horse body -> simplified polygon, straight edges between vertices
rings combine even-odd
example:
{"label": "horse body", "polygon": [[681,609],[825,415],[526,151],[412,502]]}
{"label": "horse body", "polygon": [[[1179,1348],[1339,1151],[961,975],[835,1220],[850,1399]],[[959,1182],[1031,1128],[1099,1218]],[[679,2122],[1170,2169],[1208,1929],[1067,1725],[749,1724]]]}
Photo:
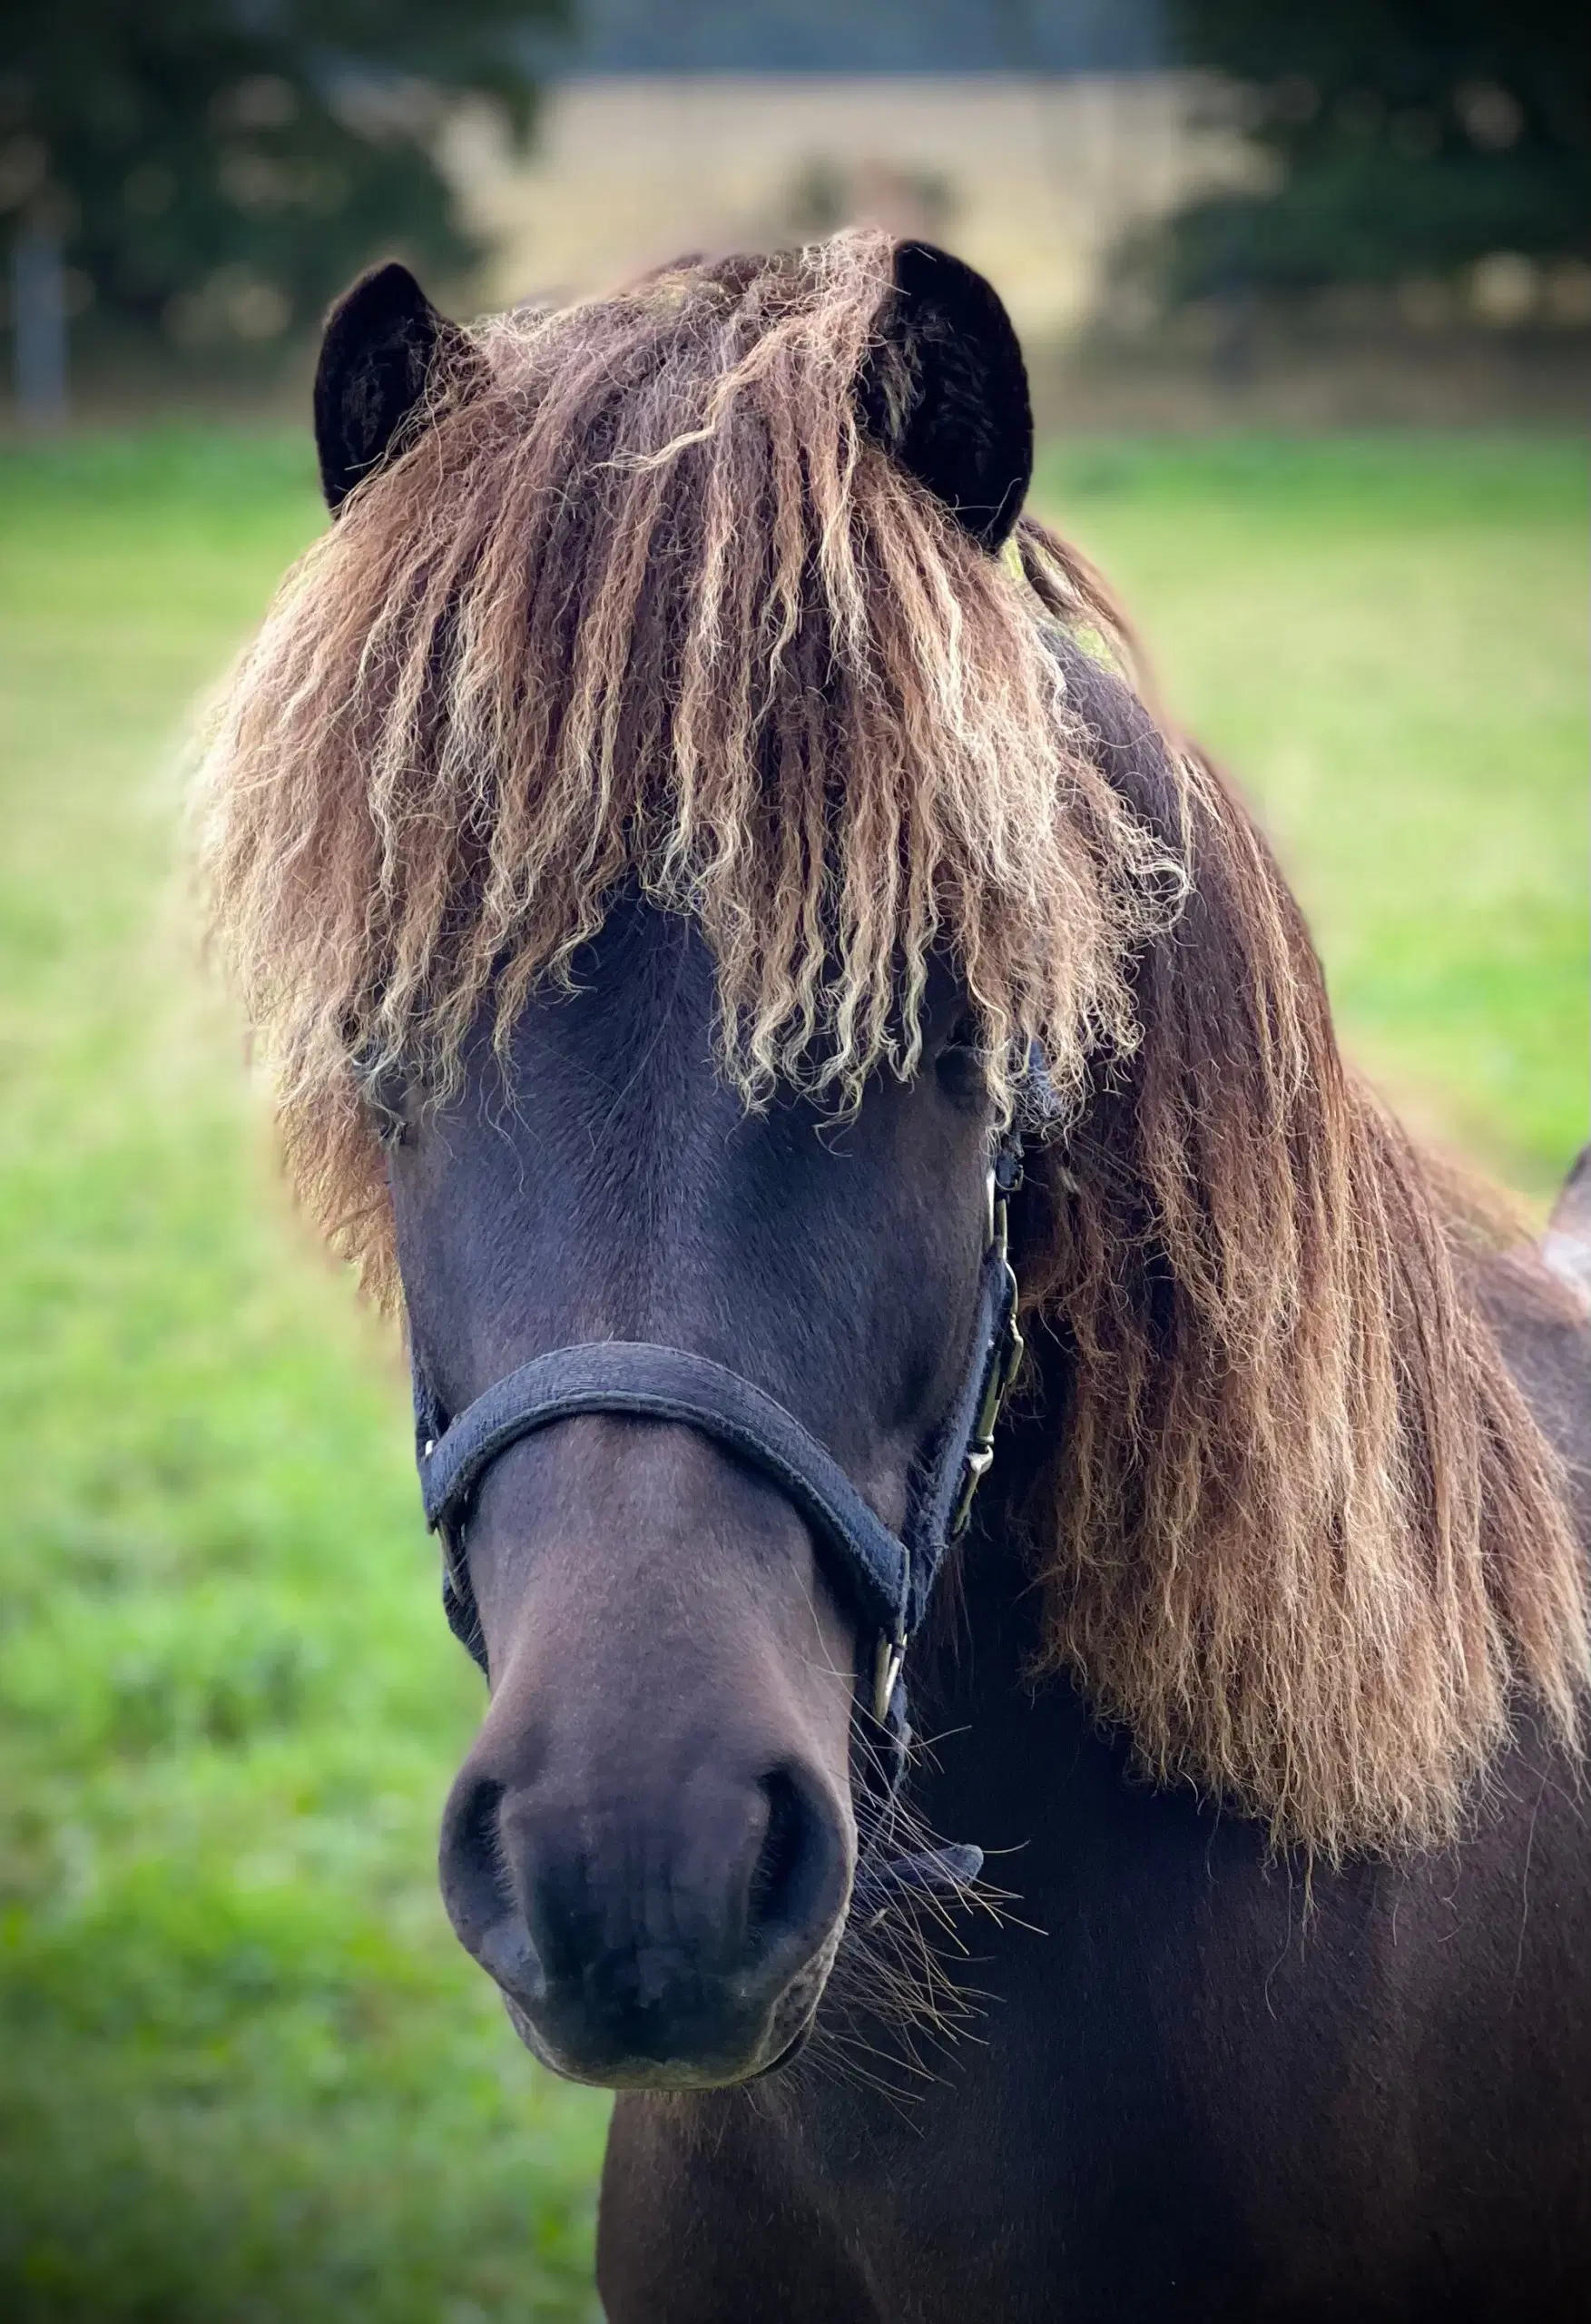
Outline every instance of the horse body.
{"label": "horse body", "polygon": [[[999,566],[1032,459],[1021,356],[989,289],[940,253],[843,240],[813,256],[678,271],[613,303],[474,338],[441,322],[401,269],[371,278],[332,319],[316,394],[322,473],[339,523],[266,630],[214,756],[211,855],[222,927],[281,1066],[289,1145],[309,1200],[404,1293],[423,1468],[466,1438],[486,1450],[443,1527],[455,1622],[489,1671],[492,1701],[444,1817],[443,1895],[525,2043],[558,2072],[619,2090],[602,2199],[598,2278],[612,2324],[966,2324],[966,2319],[1591,2318],[1591,1866],[1580,1790],[1591,1350],[1583,1305],[1409,1147],[1341,1067],[1308,935],[1252,823],[1210,768],[1175,747],[1093,648],[1112,613],[1081,561],[1026,526],[1020,579]],[[1035,1085],[1048,1093],[1008,1218],[1030,1348],[986,1484],[920,1634],[884,1628],[820,1488],[694,1408],[597,1400],[481,1431],[525,1374],[712,1375],[825,1461],[907,1554],[964,1430],[1000,1207],[994,1180]],[[984,1850],[987,1895],[960,1886],[938,1839]],[[905,1702],[923,1744],[897,1789]]]}

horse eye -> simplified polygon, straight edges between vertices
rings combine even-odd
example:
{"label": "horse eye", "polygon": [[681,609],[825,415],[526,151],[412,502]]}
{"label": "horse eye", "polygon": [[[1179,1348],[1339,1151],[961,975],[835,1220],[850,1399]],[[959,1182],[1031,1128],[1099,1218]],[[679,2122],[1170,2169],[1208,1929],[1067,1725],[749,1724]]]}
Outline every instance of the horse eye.
{"label": "horse eye", "polygon": [[948,1032],[941,1054],[947,1055],[967,1050],[981,1057],[983,1050],[983,1028],[977,1016],[967,1012],[958,1019]]}
{"label": "horse eye", "polygon": [[389,1150],[408,1144],[411,1135],[405,1108],[406,1092],[393,1081],[378,1078],[367,1085],[366,1098],[372,1126],[381,1146]]}
{"label": "horse eye", "polygon": [[986,1058],[981,1023],[970,1014],[956,1021],[936,1059],[936,1068],[942,1086],[959,1103],[979,1105],[987,1095]]}

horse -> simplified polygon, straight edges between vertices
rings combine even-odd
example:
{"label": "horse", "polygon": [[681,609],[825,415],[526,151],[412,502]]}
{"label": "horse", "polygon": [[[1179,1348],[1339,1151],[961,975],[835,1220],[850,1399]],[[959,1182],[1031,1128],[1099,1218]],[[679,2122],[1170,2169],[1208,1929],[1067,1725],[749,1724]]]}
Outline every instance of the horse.
{"label": "horse", "polygon": [[1115,601],[1082,556],[1024,512],[1034,438],[1021,348],[991,286],[933,246],[855,231],[791,252],[680,261],[601,300],[453,324],[396,263],[356,283],[327,323],[313,405],[329,523],[240,662],[207,743],[198,814],[211,928],[274,1076],[285,1157],[310,1216],[407,1324],[422,1486],[453,1626],[487,1674],[490,1699],[442,1819],[443,1898],[525,2045],[555,2073],[617,2092],[600,2198],[597,2283],[612,2324],[922,2324],[1591,2317],[1591,1867],[1579,1769],[1586,1689],[1591,1352],[1586,1302],[1498,1196],[1418,1149],[1342,1060],[1305,923],[1252,819],[1222,773],[1157,713]]}

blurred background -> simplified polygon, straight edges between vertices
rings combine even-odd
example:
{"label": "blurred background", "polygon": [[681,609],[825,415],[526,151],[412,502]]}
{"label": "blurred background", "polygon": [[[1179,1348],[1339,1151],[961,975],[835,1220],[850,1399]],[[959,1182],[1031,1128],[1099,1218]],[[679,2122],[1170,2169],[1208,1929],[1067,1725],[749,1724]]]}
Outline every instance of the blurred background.
{"label": "blurred background", "polygon": [[1043,438],[1036,502],[1111,571],[1140,620],[1172,705],[1237,770],[1310,909],[1349,1048],[1419,1130],[1544,1204],[1586,1132],[1586,388],[1591,379],[1591,135],[1585,11],[1549,0],[467,0],[9,1],[0,29],[0,221],[6,399],[0,409],[0,1393],[12,1453],[0,1556],[0,2314],[47,2324],[460,2324],[592,2316],[588,2246],[606,2103],[537,2073],[445,1926],[431,1870],[437,1808],[479,1706],[475,1674],[446,1633],[417,1505],[397,1350],[288,1210],[236,1024],[197,966],[175,842],[180,736],[288,562],[320,524],[304,407],[325,302],[371,258],[404,255],[455,310],[594,290],[675,251],[797,239],[858,219],[945,241],[993,276],[1030,348]]}

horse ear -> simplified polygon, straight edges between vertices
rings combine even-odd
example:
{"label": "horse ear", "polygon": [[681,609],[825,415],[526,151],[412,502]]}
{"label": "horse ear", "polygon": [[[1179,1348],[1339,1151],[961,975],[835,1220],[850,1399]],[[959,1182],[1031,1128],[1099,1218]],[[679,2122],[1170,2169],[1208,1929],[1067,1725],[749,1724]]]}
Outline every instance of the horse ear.
{"label": "horse ear", "polygon": [[973,540],[997,552],[1014,528],[1032,475],[1033,426],[1027,377],[1018,340],[1007,313],[991,284],[964,262],[930,244],[911,241],[895,250],[893,290],[879,317],[879,336],[857,382],[858,411],[867,432],[938,498]]}
{"label": "horse ear", "polygon": [[328,507],[335,513],[354,486],[378,468],[426,393],[440,359],[464,348],[463,331],[437,313],[408,268],[392,261],[363,274],[333,307],[325,327],[313,391],[314,425],[322,485]]}

